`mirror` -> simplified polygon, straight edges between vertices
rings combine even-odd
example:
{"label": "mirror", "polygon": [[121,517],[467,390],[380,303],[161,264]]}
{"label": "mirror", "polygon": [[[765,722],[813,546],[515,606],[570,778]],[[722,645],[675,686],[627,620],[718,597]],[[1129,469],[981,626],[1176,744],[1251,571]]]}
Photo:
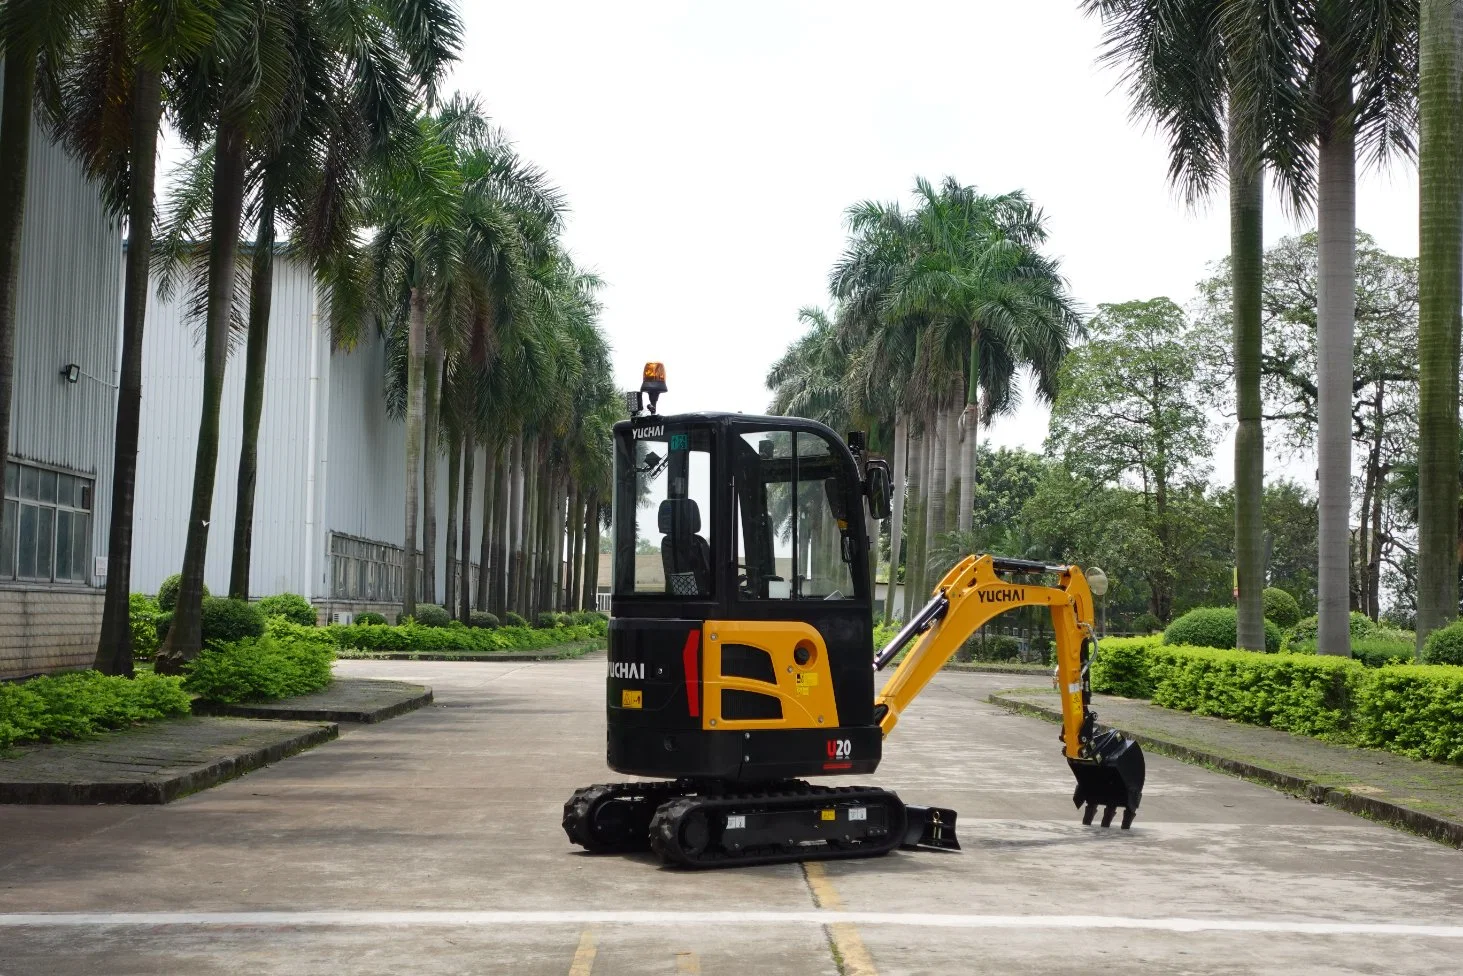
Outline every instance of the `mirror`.
{"label": "mirror", "polygon": [[870,514],[876,520],[888,519],[891,514],[891,478],[888,463],[879,459],[868,462],[864,486]]}

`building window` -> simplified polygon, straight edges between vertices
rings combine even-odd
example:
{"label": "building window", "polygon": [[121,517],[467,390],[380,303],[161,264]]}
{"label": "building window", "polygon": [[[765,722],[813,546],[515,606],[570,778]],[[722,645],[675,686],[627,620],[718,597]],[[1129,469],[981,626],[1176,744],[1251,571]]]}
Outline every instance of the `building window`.
{"label": "building window", "polygon": [[333,599],[360,602],[397,603],[402,601],[402,566],[403,550],[398,546],[332,533],[330,537],[330,547]]}
{"label": "building window", "polygon": [[5,471],[3,532],[0,536],[0,578],[42,582],[90,583],[90,572],[93,480],[88,478],[11,461]]}

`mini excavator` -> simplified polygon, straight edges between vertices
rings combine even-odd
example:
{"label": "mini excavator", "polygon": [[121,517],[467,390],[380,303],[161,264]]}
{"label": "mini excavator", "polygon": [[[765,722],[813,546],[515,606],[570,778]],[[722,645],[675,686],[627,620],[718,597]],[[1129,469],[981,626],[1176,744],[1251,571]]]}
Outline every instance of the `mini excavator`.
{"label": "mini excavator", "polygon": [[[1016,606],[1046,606],[1051,612],[1062,715],[1061,748],[1076,779],[1073,801],[1089,826],[1101,806],[1103,828],[1122,810],[1121,828],[1130,827],[1141,800],[1146,766],[1141,748],[1114,730],[1098,730],[1090,703],[1089,666],[1096,651],[1092,586],[1080,567],[986,556],[964,558],[939,581],[930,599],[881,651],[873,649],[869,525],[891,514],[888,463],[868,455],[863,434],[842,438],[823,424],[801,419],[717,413],[659,416],[656,401],[667,390],[663,365],[646,365],[641,391],[630,393],[631,419],[615,425],[611,617],[608,642],[607,761],[613,771],[645,780],[589,786],[565,803],[563,826],[571,841],[596,854],[652,851],[671,866],[705,868],[877,856],[901,847],[959,850],[954,810],[909,805],[884,788],[811,784],[804,778],[872,774],[880,763],[883,740],[925,686],[979,627]],[[875,673],[898,661],[894,672],[876,696]]]}

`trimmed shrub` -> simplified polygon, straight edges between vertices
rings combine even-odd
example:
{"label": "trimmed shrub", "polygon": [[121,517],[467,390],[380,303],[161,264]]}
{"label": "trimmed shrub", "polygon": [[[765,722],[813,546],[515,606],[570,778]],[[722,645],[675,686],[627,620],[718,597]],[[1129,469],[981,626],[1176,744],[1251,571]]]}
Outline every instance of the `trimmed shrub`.
{"label": "trimmed shrub", "polygon": [[[181,574],[174,574],[162,580],[156,598],[161,611],[171,612],[175,609],[178,592],[181,584]],[[211,595],[206,585],[203,589],[203,595],[206,599]]]}
{"label": "trimmed shrub", "polygon": [[507,611],[503,614],[502,621],[504,627],[518,627],[527,628],[529,625],[525,618],[513,611]]}
{"label": "trimmed shrub", "polygon": [[[1301,620],[1290,630],[1289,637],[1291,645],[1299,647],[1309,644],[1309,649],[1314,649],[1318,628],[1318,616],[1312,615]],[[1364,614],[1353,611],[1349,619],[1349,631],[1351,639],[1370,638],[1376,634],[1379,627]]]}
{"label": "trimmed shrub", "polygon": [[170,612],[161,612],[155,619],[155,626],[159,647],[166,640],[174,615]]}
{"label": "trimmed shrub", "polygon": [[1134,618],[1131,625],[1132,630],[1138,634],[1154,634],[1163,630],[1162,622],[1152,613],[1144,612]]}
{"label": "trimmed shrub", "polygon": [[204,646],[215,643],[230,643],[249,638],[258,638],[265,633],[265,616],[257,606],[247,601],[227,598],[206,597],[203,601],[201,623]]}
{"label": "trimmed shrub", "polygon": [[278,616],[304,626],[313,626],[317,624],[318,617],[314,607],[302,596],[290,592],[262,598],[257,605],[266,618]]}
{"label": "trimmed shrub", "polygon": [[1009,661],[1017,659],[1020,655],[1021,647],[1020,641],[1014,637],[1003,635],[994,635],[974,644],[974,655],[976,660],[989,661]]}
{"label": "trimmed shrub", "polygon": [[1424,661],[1429,664],[1440,664],[1463,665],[1463,621],[1459,621],[1435,631],[1429,635],[1424,645],[1423,654]]}
{"label": "trimmed shrub", "polygon": [[1354,640],[1351,643],[1351,657],[1369,667],[1375,668],[1394,663],[1413,663],[1415,656],[1415,643],[1380,637]]}
{"label": "trimmed shrub", "polygon": [[560,614],[552,612],[542,612],[537,615],[535,626],[542,629],[547,629],[561,626],[562,622]]}
{"label": "trimmed shrub", "polygon": [[485,629],[495,629],[501,626],[499,619],[496,615],[485,611],[472,611],[469,616],[470,626],[474,628]]}
{"label": "trimmed shrub", "polygon": [[0,749],[22,742],[89,738],[101,732],[129,727],[135,723],[188,714],[191,703],[178,678],[143,672],[132,678],[106,676],[92,670],[52,676],[44,676],[18,683],[0,683]]}
{"label": "trimmed shrub", "polygon": [[160,642],[157,626],[158,619],[162,612],[156,601],[145,594],[134,593],[129,595],[129,621],[134,659],[147,660],[154,655]]}
{"label": "trimmed shrub", "polygon": [[[1190,611],[1171,623],[1163,635],[1163,644],[1226,649],[1235,649],[1237,640],[1237,614],[1235,608],[1219,607],[1215,608],[1199,608]],[[1265,622],[1265,650],[1270,653],[1279,652],[1282,641],[1281,630],[1268,618]]]}
{"label": "trimmed shrub", "polygon": [[[567,615],[566,624],[570,625],[583,626],[608,625],[608,616],[595,611],[579,611]],[[882,621],[875,621],[876,628],[882,625]]]}
{"label": "trimmed shrub", "polygon": [[443,606],[431,604],[417,604],[414,617],[415,622],[421,626],[445,628],[452,622],[452,616]]}
{"label": "trimmed shrub", "polygon": [[432,628],[410,623],[393,627],[381,626],[333,626],[326,629],[326,637],[341,648],[369,651],[402,652],[480,651],[534,650],[569,643],[590,641],[603,636],[603,628],[590,626],[571,626],[549,629],[506,626],[497,629],[481,628]]}
{"label": "trimmed shrub", "polygon": [[356,615],[354,619],[354,623],[359,626],[383,626],[388,623],[387,618],[383,615],[376,612],[368,611]]}
{"label": "trimmed shrub", "polygon": [[1382,748],[1415,758],[1463,764],[1463,712],[1458,703],[1463,700],[1463,668],[1438,665],[1400,665],[1381,668],[1368,673],[1368,680],[1357,702],[1356,739],[1360,744]]}
{"label": "trimmed shrub", "polygon": [[1261,655],[1246,651],[1160,646],[1148,652],[1148,673],[1154,683],[1153,703],[1172,708],[1272,727],[1303,734],[1335,737],[1347,730],[1357,690],[1363,682],[1364,667],[1350,659],[1310,655]]}
{"label": "trimmed shrub", "polygon": [[1161,638],[1156,636],[1126,638],[1110,638],[1100,641],[1097,654],[1092,664],[1090,675],[1092,689],[1097,692],[1132,698],[1150,698],[1153,693],[1153,683],[1148,670],[1148,651],[1159,646]]}
{"label": "trimmed shrub", "polygon": [[1274,622],[1278,628],[1285,630],[1293,627],[1301,620],[1302,614],[1299,604],[1291,594],[1280,588],[1270,587],[1264,589],[1262,594],[1264,619]]}
{"label": "trimmed shrub", "polygon": [[302,639],[292,632],[284,631],[231,643],[211,645],[185,667],[184,689],[206,700],[224,703],[271,701],[318,691],[330,683],[334,649],[331,644],[318,638]]}

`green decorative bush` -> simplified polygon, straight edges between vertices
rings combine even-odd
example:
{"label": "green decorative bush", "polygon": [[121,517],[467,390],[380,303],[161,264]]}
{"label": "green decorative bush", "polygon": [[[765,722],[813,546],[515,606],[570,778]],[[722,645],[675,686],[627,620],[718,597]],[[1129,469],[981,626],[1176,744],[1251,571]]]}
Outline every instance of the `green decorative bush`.
{"label": "green decorative bush", "polygon": [[499,619],[496,615],[486,611],[472,611],[469,616],[470,626],[474,628],[485,629],[495,629],[501,626]]}
{"label": "green decorative bush", "polygon": [[[159,587],[158,593],[156,598],[160,609],[166,612],[171,612],[175,609],[178,592],[181,584],[181,574],[173,574],[163,580]],[[203,588],[203,596],[206,598],[211,595],[206,585]]]}
{"label": "green decorative bush", "polygon": [[506,611],[502,618],[503,626],[508,627],[528,627],[529,625],[525,618],[513,611]]}
{"label": "green decorative bush", "polygon": [[428,627],[447,627],[452,621],[452,616],[443,606],[432,604],[416,604],[414,619],[417,624]]}
{"label": "green decorative bush", "polygon": [[[1290,644],[1300,650],[1314,649],[1318,628],[1318,616],[1312,615],[1301,620],[1290,630],[1289,637]],[[1369,638],[1375,635],[1379,626],[1364,614],[1352,611],[1349,618],[1349,632],[1352,639]],[[1309,644],[1309,648],[1304,647]]]}
{"label": "green decorative bush", "polygon": [[[1163,644],[1184,645],[1222,649],[1235,649],[1237,641],[1237,615],[1234,607],[1200,608],[1190,611],[1171,623],[1163,634]],[[1265,650],[1270,653],[1279,652],[1282,641],[1281,630],[1271,621],[1265,620]]]}
{"label": "green decorative bush", "polygon": [[170,612],[162,612],[157,615],[154,622],[159,647],[166,639],[173,620],[173,614]]}
{"label": "green decorative bush", "polygon": [[1385,749],[1415,758],[1454,763],[1463,763],[1463,688],[1463,667],[1438,665],[1398,665],[1367,671],[1368,680],[1357,702],[1355,740],[1360,744]]}
{"label": "green decorative bush", "polygon": [[1161,636],[1126,638],[1109,638],[1100,641],[1097,654],[1092,664],[1090,676],[1092,691],[1132,698],[1150,698],[1153,692],[1153,683],[1148,671],[1148,652],[1161,644]]}
{"label": "green decorative bush", "polygon": [[268,635],[212,645],[185,666],[184,688],[206,700],[224,703],[271,701],[318,691],[330,684],[334,646],[323,638],[305,639],[290,631],[276,630]]}
{"label": "green decorative bush", "polygon": [[1415,642],[1378,637],[1357,639],[1351,642],[1351,657],[1365,665],[1374,668],[1393,663],[1413,663],[1415,656]]}
{"label": "green decorative bush", "polygon": [[[608,616],[596,611],[579,611],[568,615],[565,623],[578,626],[608,624]],[[876,627],[881,624],[877,621]]]}
{"label": "green decorative bush", "polygon": [[560,614],[552,612],[542,612],[537,615],[535,626],[542,629],[554,628],[560,626],[562,622]]}
{"label": "green decorative bush", "polygon": [[244,600],[225,598],[206,597],[203,601],[201,620],[203,644],[207,645],[215,643],[230,643],[249,638],[256,638],[264,635],[266,619],[259,607]]}
{"label": "green decorative bush", "polygon": [[1263,589],[1263,614],[1266,619],[1275,623],[1277,627],[1286,630],[1293,627],[1301,620],[1302,614],[1299,604],[1292,595],[1283,589],[1271,587]]}
{"label": "green decorative bush", "polygon": [[1423,658],[1426,663],[1437,664],[1463,665],[1463,621],[1459,621],[1435,631],[1426,640],[1423,651]]}
{"label": "green decorative bush", "polygon": [[495,629],[483,628],[433,628],[410,623],[393,627],[381,626],[333,626],[326,629],[327,638],[341,648],[367,651],[421,653],[449,651],[504,651],[535,650],[564,644],[594,640],[605,635],[604,625],[567,626],[549,629],[508,626]]}
{"label": "green decorative bush", "polygon": [[182,689],[179,678],[143,672],[134,678],[104,676],[95,670],[35,678],[21,683],[0,683],[0,749],[22,742],[88,738],[105,731],[125,728],[135,723],[188,714],[191,699]]}
{"label": "green decorative bush", "polygon": [[1003,635],[988,636],[983,642],[975,642],[975,659],[985,661],[1010,661],[1019,658],[1021,648],[1020,641],[1014,637]]}
{"label": "green decorative bush", "polygon": [[1132,621],[1131,628],[1136,634],[1154,634],[1163,630],[1163,626],[1160,620],[1151,613],[1145,612],[1137,615]]}
{"label": "green decorative bush", "polygon": [[290,592],[262,598],[257,605],[265,617],[280,616],[300,625],[313,626],[319,621],[314,607],[302,596]]}
{"label": "green decorative bush", "polygon": [[134,593],[129,595],[129,620],[134,659],[145,660],[152,658],[160,642],[157,626],[158,619],[162,612],[157,602],[146,594]]}
{"label": "green decorative bush", "polygon": [[386,625],[388,622],[386,617],[378,612],[367,611],[354,616],[354,623],[359,626],[379,626]]}

